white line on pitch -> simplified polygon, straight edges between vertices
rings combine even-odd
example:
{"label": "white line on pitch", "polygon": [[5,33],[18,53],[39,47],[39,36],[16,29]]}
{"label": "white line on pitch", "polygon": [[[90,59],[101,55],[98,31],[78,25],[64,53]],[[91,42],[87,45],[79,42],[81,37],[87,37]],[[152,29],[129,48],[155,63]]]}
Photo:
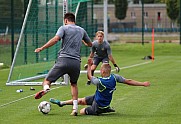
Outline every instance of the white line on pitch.
{"label": "white line on pitch", "polygon": [[[0,105],[0,107],[3,107],[8,105],[22,100],[30,97],[36,95],[34,94],[27,96],[13,101]],[[53,90],[61,87],[59,86],[60,87],[51,88],[51,90]]]}
{"label": "white line on pitch", "polygon": [[[13,101],[0,105],[0,107],[3,107],[8,105],[22,100],[30,97],[36,95],[34,94],[27,96]],[[150,63],[152,61],[148,61],[148,62],[141,63],[132,65],[130,66],[126,66],[119,69],[122,69],[130,68],[134,67],[146,64]],[[52,90],[62,87],[60,86],[58,87],[53,88],[50,90]],[[87,71],[80,71],[83,73],[87,73]],[[96,70],[98,74],[100,71]],[[110,71],[115,71],[115,69],[114,69]]]}
{"label": "white line on pitch", "polygon": [[151,63],[151,61],[147,61],[147,62],[136,64],[130,66],[126,66],[119,69],[122,69],[130,68],[134,67],[146,64]]}
{"label": "white line on pitch", "polygon": [[[128,66],[127,66],[120,68],[120,70],[134,67],[146,64],[150,63],[152,61],[149,61],[141,63]],[[87,73],[87,70],[81,70],[80,73],[82,74]],[[100,73],[100,70],[95,70],[94,73]],[[116,69],[112,69],[111,72],[117,71],[116,70]]]}

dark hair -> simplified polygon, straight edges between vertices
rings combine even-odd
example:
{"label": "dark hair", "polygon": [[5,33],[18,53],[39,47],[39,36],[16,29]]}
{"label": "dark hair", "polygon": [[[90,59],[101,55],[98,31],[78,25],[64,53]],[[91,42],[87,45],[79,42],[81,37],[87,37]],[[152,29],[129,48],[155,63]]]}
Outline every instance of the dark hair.
{"label": "dark hair", "polygon": [[69,12],[70,13],[66,13],[64,16],[64,19],[66,19],[71,22],[75,22],[75,15],[74,14]]}

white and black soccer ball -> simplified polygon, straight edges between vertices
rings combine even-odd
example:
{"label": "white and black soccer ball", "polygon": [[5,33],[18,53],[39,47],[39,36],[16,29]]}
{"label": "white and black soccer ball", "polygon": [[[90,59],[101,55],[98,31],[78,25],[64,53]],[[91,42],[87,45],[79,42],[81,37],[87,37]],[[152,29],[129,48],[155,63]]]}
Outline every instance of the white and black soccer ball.
{"label": "white and black soccer ball", "polygon": [[38,110],[44,114],[48,114],[50,112],[51,108],[51,104],[50,103],[46,101],[42,101],[38,106]]}

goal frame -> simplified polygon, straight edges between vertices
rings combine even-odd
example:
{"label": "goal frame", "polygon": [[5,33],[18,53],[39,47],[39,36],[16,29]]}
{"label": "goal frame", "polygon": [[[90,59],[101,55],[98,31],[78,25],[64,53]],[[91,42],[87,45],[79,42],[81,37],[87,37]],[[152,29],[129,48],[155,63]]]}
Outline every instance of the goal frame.
{"label": "goal frame", "polygon": [[[36,76],[20,79],[21,80],[10,81],[12,75],[16,60],[17,56],[20,46],[22,38],[24,31],[27,21],[27,20],[30,10],[32,2],[32,0],[29,0],[29,1],[26,12],[23,22],[20,34],[17,45],[13,60],[11,66],[8,78],[6,84],[8,86],[26,85],[31,85],[29,86],[38,85],[42,85],[42,82],[34,82],[33,80],[41,79],[46,77],[47,74],[44,74]],[[63,76],[64,82],[57,82],[59,81],[51,83],[51,85],[68,85],[69,79],[68,74],[66,74]],[[68,0],[63,0],[63,12],[64,14],[68,12]]]}

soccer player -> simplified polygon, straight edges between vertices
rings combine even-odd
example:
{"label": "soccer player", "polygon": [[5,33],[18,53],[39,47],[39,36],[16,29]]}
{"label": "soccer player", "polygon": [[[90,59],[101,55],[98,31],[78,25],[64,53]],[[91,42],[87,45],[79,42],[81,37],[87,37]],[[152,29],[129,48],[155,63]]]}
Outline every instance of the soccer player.
{"label": "soccer player", "polygon": [[[105,62],[109,62],[109,60],[110,60],[116,69],[117,73],[118,71],[119,73],[120,69],[117,65],[112,55],[111,48],[110,49],[110,44],[106,41],[104,39],[104,33],[103,31],[99,31],[97,32],[96,33],[96,40],[92,43],[92,47],[91,52],[89,56],[89,58],[93,58],[93,65],[91,67],[91,72],[93,76],[94,74],[94,72],[97,67],[101,61],[103,63]],[[90,80],[88,80],[87,83],[87,85],[90,85],[91,84]],[[87,68],[87,64],[86,63],[84,67],[85,69]]]}
{"label": "soccer player", "polygon": [[[138,86],[142,86],[146,87],[150,86],[150,83],[148,82],[140,82],[135,80],[129,79],[127,79],[117,74],[111,74],[111,65],[110,67],[109,63],[103,63],[101,66],[100,71],[101,77],[97,78],[93,76],[92,77],[91,71],[92,59],[88,59],[88,71],[87,75],[91,82],[92,83],[97,86],[97,89],[94,95],[85,97],[86,98],[79,98],[78,100],[78,104],[83,105],[89,105],[89,106],[80,110],[80,114],[85,115],[83,114],[90,115],[98,115],[102,113],[115,112],[115,110],[109,106],[112,100],[113,93],[116,89],[116,82],[117,82],[129,85]],[[65,106],[66,105],[72,105],[74,101],[70,100],[64,101],[60,101],[56,99],[51,98],[50,101],[51,103],[56,104],[61,107]]]}
{"label": "soccer player", "polygon": [[78,107],[78,92],[77,81],[79,77],[80,71],[80,62],[81,64],[80,51],[82,43],[82,42],[87,46],[91,47],[92,43],[87,33],[84,29],[80,27],[75,24],[75,15],[72,13],[66,13],[64,16],[64,25],[59,28],[55,36],[46,43],[46,44],[39,48],[35,49],[36,54],[37,53],[47,48],[52,46],[57,43],[61,38],[62,40],[62,45],[60,50],[58,54],[58,57],[55,64],[49,72],[47,76],[44,80],[42,86],[43,84],[43,90],[42,90],[35,94],[35,99],[39,99],[44,95],[50,91],[50,87],[51,83],[56,81],[57,79],[65,74],[68,74],[70,78],[71,88],[72,97],[73,101],[73,110],[71,114],[72,115],[77,115]]}

